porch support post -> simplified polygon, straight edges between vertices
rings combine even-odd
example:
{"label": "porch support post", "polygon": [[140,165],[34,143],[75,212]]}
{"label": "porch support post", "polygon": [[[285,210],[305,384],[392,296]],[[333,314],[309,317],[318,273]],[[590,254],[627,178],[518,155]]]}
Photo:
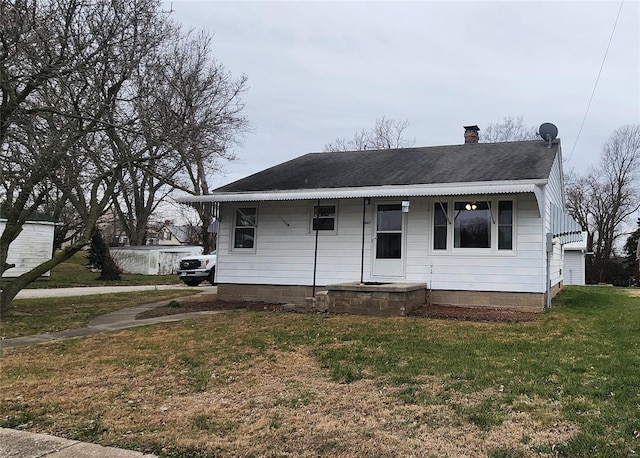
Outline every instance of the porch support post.
{"label": "porch support post", "polygon": [[319,223],[320,203],[320,198],[317,201],[317,213],[313,214],[312,222],[314,217],[316,220],[315,242],[314,257],[313,282],[312,295],[315,298],[316,284],[317,263],[318,247]]}
{"label": "porch support post", "polygon": [[366,212],[367,198],[363,198],[362,226],[362,231],[361,254],[361,272],[360,283],[363,284],[364,282],[364,264],[365,242],[365,234],[366,216]]}

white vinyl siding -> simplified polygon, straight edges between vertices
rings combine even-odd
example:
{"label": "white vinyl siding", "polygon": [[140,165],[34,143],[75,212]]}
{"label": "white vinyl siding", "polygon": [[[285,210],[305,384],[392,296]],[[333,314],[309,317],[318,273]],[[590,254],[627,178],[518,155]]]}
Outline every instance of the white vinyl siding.
{"label": "white vinyl siding", "polygon": [[[218,283],[308,285],[313,285],[315,232],[309,232],[309,210],[316,203],[312,201],[283,201],[260,205],[259,212],[258,233],[255,253],[247,254],[230,249],[230,225],[233,220],[234,205],[221,203],[221,228],[218,242],[217,277]],[[360,280],[360,270],[362,227],[362,199],[336,201],[336,218],[339,223],[339,231],[332,237],[318,237],[318,263],[316,275],[318,285]],[[369,276],[369,245],[366,243],[365,276]],[[368,234],[370,230],[370,223],[365,227]],[[323,201],[321,205],[330,204]]]}
{"label": "white vinyl siding", "polygon": [[[547,186],[544,187],[545,203],[545,221],[544,234],[551,231],[551,222],[552,204],[556,205],[565,211],[564,192],[562,184],[561,156],[559,153],[556,157],[551,170]],[[563,257],[563,251],[561,245],[555,241],[552,254],[550,258],[550,280],[552,286],[558,284],[562,279]],[[542,254],[546,256],[544,249]]]}
{"label": "white vinyl siding", "polygon": [[[399,281],[432,283],[433,289],[529,292],[544,292],[543,231],[536,200],[533,194],[519,194],[514,209],[514,249],[469,255],[468,250],[447,251],[433,250],[433,199],[424,197],[411,198],[410,211],[405,214],[405,274],[403,278],[371,278],[371,255],[374,244],[372,231],[375,220],[375,206],[373,202],[366,206],[364,256],[364,281]],[[221,203],[221,229],[219,233],[217,274],[219,283],[290,285],[313,285],[315,234],[309,232],[309,209],[318,203],[309,201],[279,201],[259,205],[259,232],[255,253],[238,253],[230,247],[235,208],[251,205],[240,203]],[[335,236],[318,238],[316,285],[322,285],[359,281],[361,265],[363,199],[341,199],[335,201],[339,230]],[[324,200],[321,205],[334,203]]]}
{"label": "white vinyl siding", "polygon": [[426,278],[434,289],[521,292],[544,292],[544,265],[541,253],[543,252],[542,221],[539,216],[537,203],[533,194],[519,194],[514,214],[514,250],[501,250],[496,252],[478,253],[471,253],[467,250],[458,249],[444,253],[438,250],[432,250],[428,259]]}

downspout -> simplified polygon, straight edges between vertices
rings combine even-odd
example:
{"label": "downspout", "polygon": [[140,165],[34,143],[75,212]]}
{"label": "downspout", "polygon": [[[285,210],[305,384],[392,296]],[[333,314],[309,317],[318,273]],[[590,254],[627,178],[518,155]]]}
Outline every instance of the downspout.
{"label": "downspout", "polygon": [[316,284],[317,264],[318,246],[319,224],[320,203],[320,199],[318,199],[317,204],[317,214],[312,216],[314,216],[316,220],[315,242],[314,255],[313,283],[312,290],[312,296],[315,297]]}
{"label": "downspout", "polygon": [[363,202],[362,225],[362,230],[361,253],[361,272],[360,283],[363,284],[364,282],[364,265],[365,243],[365,236],[366,214],[366,210],[367,198],[363,198]]}
{"label": "downspout", "polygon": [[553,250],[553,233],[547,233],[546,236],[546,295],[545,308],[550,310],[551,306],[551,284],[550,273],[551,257]]}

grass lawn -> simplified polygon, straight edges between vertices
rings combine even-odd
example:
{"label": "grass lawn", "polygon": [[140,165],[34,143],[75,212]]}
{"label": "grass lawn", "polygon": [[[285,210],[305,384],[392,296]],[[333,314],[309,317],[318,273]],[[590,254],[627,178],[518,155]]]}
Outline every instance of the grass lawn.
{"label": "grass lawn", "polygon": [[28,288],[53,288],[87,286],[105,286],[128,285],[171,284],[182,284],[177,275],[152,275],[122,274],[122,280],[118,281],[101,281],[97,280],[99,273],[90,271],[87,266],[87,252],[82,251],[75,254],[73,257],[53,268],[49,279],[40,279],[28,286]]}
{"label": "grass lawn", "polygon": [[175,457],[290,457],[341,456],[346,457],[445,456],[532,457],[536,456],[629,457],[640,451],[640,297],[631,297],[629,290],[600,287],[567,287],[541,320],[524,323],[479,323],[420,318],[394,318],[234,312],[77,339],[3,351],[0,378],[0,426],[20,428]]}
{"label": "grass lawn", "polygon": [[7,338],[25,336],[78,328],[86,325],[97,316],[136,305],[158,302],[199,293],[199,290],[183,290],[153,291],[144,291],[85,296],[32,299],[18,299],[14,300],[15,313],[8,315],[3,315],[0,320],[0,337]]}

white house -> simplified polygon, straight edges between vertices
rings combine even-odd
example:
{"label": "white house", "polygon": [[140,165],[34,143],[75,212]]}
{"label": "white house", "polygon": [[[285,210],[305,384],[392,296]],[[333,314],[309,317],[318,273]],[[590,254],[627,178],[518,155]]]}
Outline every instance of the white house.
{"label": "white house", "polygon": [[[7,264],[15,264],[15,267],[7,270],[2,274],[2,278],[15,278],[29,271],[39,265],[51,259],[53,253],[54,233],[55,223],[44,221],[27,221],[24,225],[22,231],[14,241],[9,246]],[[3,234],[6,224],[6,219],[0,219],[0,234]],[[42,276],[47,277],[51,276],[49,271]]]}
{"label": "white house", "polygon": [[310,153],[219,188],[206,196],[189,196],[179,199],[184,203],[220,202],[217,271],[218,297],[299,302],[330,285],[346,283],[423,283],[430,291],[430,302],[449,305],[503,307],[518,310],[541,311],[562,286],[563,244],[580,238],[578,225],[564,213],[564,188],[560,140],[495,143],[478,143],[478,126],[465,127],[465,144],[458,145],[366,151]]}
{"label": "white house", "polygon": [[165,221],[148,230],[148,236],[146,240],[146,245],[187,245],[190,239],[193,239],[195,228],[185,225],[175,225],[169,221]]}
{"label": "white house", "polygon": [[202,254],[202,247],[196,246],[147,245],[143,246],[113,247],[109,249],[112,257],[118,266],[123,272],[127,273],[149,275],[162,275],[175,274],[178,269],[180,259],[183,257]]}
{"label": "white house", "polygon": [[583,232],[581,241],[572,242],[564,245],[564,263],[563,272],[564,284],[569,285],[585,285],[585,264],[587,248],[587,233]]}

